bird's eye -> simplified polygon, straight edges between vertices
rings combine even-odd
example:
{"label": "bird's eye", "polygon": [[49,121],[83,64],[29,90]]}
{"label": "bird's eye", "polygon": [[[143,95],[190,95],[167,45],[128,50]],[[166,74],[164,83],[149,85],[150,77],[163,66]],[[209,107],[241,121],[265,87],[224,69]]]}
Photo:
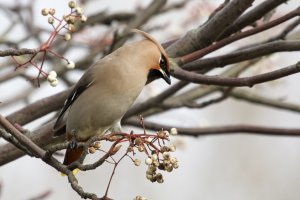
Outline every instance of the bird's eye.
{"label": "bird's eye", "polygon": [[160,66],[164,66],[166,63],[166,61],[162,58],[160,58]]}
{"label": "bird's eye", "polygon": [[160,66],[160,68],[164,70],[165,72],[167,69],[167,63],[166,59],[164,55],[161,55],[159,62]]}

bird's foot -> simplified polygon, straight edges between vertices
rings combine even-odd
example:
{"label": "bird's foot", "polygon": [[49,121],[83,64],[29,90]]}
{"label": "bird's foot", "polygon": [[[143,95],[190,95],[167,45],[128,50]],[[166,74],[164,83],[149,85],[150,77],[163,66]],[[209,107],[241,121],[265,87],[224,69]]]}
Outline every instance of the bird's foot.
{"label": "bird's foot", "polygon": [[71,131],[72,137],[69,144],[68,148],[70,149],[74,149],[77,148],[76,132],[76,131],[74,130]]}
{"label": "bird's foot", "polygon": [[75,149],[77,146],[77,142],[75,138],[72,138],[69,143],[68,148],[71,149]]}

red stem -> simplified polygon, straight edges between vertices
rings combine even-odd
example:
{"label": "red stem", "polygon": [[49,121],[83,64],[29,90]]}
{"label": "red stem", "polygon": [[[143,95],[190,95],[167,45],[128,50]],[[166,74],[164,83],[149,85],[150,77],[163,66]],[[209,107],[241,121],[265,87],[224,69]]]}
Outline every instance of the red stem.
{"label": "red stem", "polygon": [[68,62],[68,60],[64,57],[56,52],[49,48],[48,51],[49,52],[56,56],[57,57],[64,60]]}
{"label": "red stem", "polygon": [[42,70],[42,69],[32,62],[30,60],[30,64],[32,64],[35,68],[39,70],[40,74],[41,73],[46,77],[47,77],[47,73]]}
{"label": "red stem", "polygon": [[115,173],[116,168],[120,162],[127,154],[127,153],[123,155],[118,161],[119,162],[115,162],[115,161],[112,157],[113,160],[115,163],[112,173],[110,177],[110,179],[105,193],[104,198],[107,197],[109,188],[111,184],[112,179]]}

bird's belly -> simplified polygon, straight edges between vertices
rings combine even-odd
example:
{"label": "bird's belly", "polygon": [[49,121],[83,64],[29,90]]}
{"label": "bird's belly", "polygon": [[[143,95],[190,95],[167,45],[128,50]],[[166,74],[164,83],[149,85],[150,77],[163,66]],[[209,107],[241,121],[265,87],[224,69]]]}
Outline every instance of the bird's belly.
{"label": "bird's belly", "polygon": [[124,93],[121,98],[112,94],[106,94],[105,96],[85,93],[85,98],[88,94],[91,100],[88,104],[79,96],[70,108],[66,124],[68,133],[75,132],[77,140],[86,140],[92,136],[97,135],[103,134],[116,123],[118,123],[123,116],[129,108],[133,103],[139,93],[138,91],[137,94],[133,96],[127,96]]}

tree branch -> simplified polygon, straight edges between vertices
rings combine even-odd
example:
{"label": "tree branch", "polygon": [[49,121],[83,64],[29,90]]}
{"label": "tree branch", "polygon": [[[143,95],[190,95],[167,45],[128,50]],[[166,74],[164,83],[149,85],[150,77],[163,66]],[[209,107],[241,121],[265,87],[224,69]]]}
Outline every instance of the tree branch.
{"label": "tree branch", "polygon": [[17,56],[29,54],[37,54],[40,50],[39,48],[33,49],[21,48],[23,49],[14,49],[0,50],[0,57],[13,56]]}
{"label": "tree branch", "polygon": [[[30,134],[29,139],[37,145],[42,147],[46,147],[49,144],[65,140],[65,138],[64,137],[60,137],[54,138],[52,137],[53,133],[52,133],[54,122],[50,122],[45,125],[34,131]],[[13,145],[9,143],[0,146],[0,166],[1,166],[10,162],[22,156],[24,156],[24,152],[18,149]]]}
{"label": "tree branch", "polygon": [[227,65],[252,59],[259,57],[260,57],[273,53],[277,52],[294,51],[299,51],[300,49],[300,42],[298,41],[276,41],[264,44],[259,44],[259,45],[244,49],[234,51],[234,52],[228,54],[207,58],[201,59],[187,64],[183,66],[183,69],[190,71],[200,70],[205,69],[209,69],[219,67],[223,67]]}
{"label": "tree branch", "polygon": [[16,147],[22,151],[23,151],[27,154],[31,156],[33,156],[33,154],[21,144],[20,143],[19,141],[10,134],[4,130],[5,129],[0,128],[0,137],[1,137],[7,141],[8,142],[12,144]]}
{"label": "tree branch", "polygon": [[1,125],[14,137],[20,142],[20,144],[26,148],[36,156],[41,158],[45,156],[45,151],[38,146],[27,137],[21,133],[20,133],[18,129],[17,129],[4,117],[0,114],[0,125]]}
{"label": "tree branch", "polygon": [[[176,127],[179,135],[193,136],[196,137],[208,135],[213,135],[234,134],[244,134],[242,133],[251,134],[263,135],[276,136],[300,136],[300,129],[277,128],[261,126],[244,125],[228,126],[211,127],[203,128],[190,128]],[[149,129],[157,131],[162,129],[167,130],[169,130],[174,127],[161,124],[149,122],[146,122],[146,128]],[[131,119],[127,119],[124,123],[128,125],[139,127],[139,122],[137,119],[129,118]]]}
{"label": "tree branch", "polygon": [[299,72],[300,70],[300,63],[297,63],[297,64],[286,67],[281,69],[275,70],[271,72],[266,73],[250,77],[236,78],[232,78],[216,76],[210,76],[199,74],[198,74],[184,70],[179,67],[176,67],[172,73],[173,76],[181,80],[188,81],[195,83],[201,84],[214,85],[224,86],[235,87],[241,87],[246,86],[251,87],[257,84],[265,82],[274,80],[294,74]]}
{"label": "tree branch", "polygon": [[179,58],[180,62],[179,66],[180,65],[185,64],[200,58],[210,53],[227,45],[231,43],[241,39],[255,34],[266,30],[278,25],[288,20],[298,16],[300,13],[300,7],[296,8],[296,9],[281,17],[269,22],[262,25],[254,28],[234,35],[219,41],[203,49],[201,49],[190,54],[183,56]]}
{"label": "tree branch", "polygon": [[260,4],[255,7],[248,12],[241,16],[233,23],[228,27],[225,30],[219,37],[218,40],[225,38],[234,33],[241,30],[245,27],[253,23],[261,18],[269,12],[274,9],[278,6],[288,1],[289,0],[265,0]]}
{"label": "tree branch", "polygon": [[207,46],[214,42],[221,32],[222,33],[224,29],[237,19],[244,11],[250,7],[254,0],[242,0],[244,1],[237,0],[233,0],[227,3],[225,7],[213,16],[208,22],[201,26],[196,29],[191,30],[182,38],[178,40],[167,48],[167,53],[172,57],[179,57],[190,53]]}

